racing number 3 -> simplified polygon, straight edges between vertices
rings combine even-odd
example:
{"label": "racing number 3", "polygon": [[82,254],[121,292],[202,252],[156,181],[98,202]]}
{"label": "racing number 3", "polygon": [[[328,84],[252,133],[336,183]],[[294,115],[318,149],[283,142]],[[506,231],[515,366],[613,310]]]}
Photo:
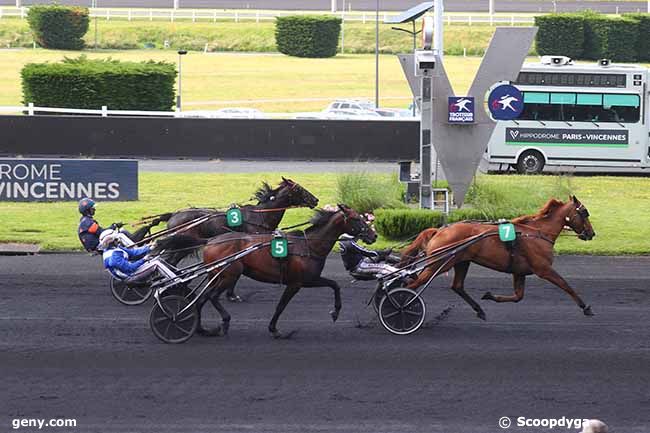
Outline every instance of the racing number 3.
{"label": "racing number 3", "polygon": [[233,208],[228,210],[226,214],[227,224],[230,227],[237,227],[242,225],[243,220],[242,215],[240,209],[236,208]]}
{"label": "racing number 3", "polygon": [[288,244],[286,239],[282,238],[278,238],[271,241],[271,253],[272,257],[277,258],[283,258],[287,257],[288,253]]}

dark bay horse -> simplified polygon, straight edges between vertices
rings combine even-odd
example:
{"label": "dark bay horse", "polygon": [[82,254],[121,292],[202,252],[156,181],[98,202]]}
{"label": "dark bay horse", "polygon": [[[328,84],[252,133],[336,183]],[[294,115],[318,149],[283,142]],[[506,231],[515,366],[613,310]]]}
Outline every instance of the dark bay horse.
{"label": "dark bay horse", "polygon": [[[287,234],[289,256],[283,259],[272,258],[269,247],[259,249],[229,266],[212,285],[209,299],[222,317],[221,334],[227,334],[231,317],[218,299],[225,290],[232,290],[241,276],[244,275],[257,281],[286,285],[268,328],[275,339],[284,337],[277,329],[277,321],[287,305],[302,287],[331,287],[334,292],[334,308],[330,313],[333,321],[337,320],[341,307],[340,287],[335,281],[321,276],[327,257],[340,236],[345,233],[359,237],[367,243],[375,242],[377,236],[364,218],[355,211],[344,205],[340,205],[336,211],[317,210],[311,221],[311,226],[303,231],[295,231]],[[273,239],[273,234],[252,234],[230,233],[211,239],[204,248],[203,257],[204,263],[210,263],[240,251],[250,246]],[[199,311],[207,299],[202,299],[198,305]]]}
{"label": "dark bay horse", "polygon": [[286,209],[294,207],[306,207],[313,208],[318,205],[318,198],[299,184],[283,177],[277,188],[273,189],[264,181],[262,186],[255,194],[258,203],[254,205],[245,205],[240,207],[244,223],[238,227],[229,228],[226,223],[226,217],[223,211],[211,209],[188,209],[160,216],[167,224],[167,228],[173,228],[206,215],[215,215],[205,222],[184,232],[185,235],[192,236],[196,238],[211,238],[225,233],[234,231],[250,233],[257,233],[270,232],[276,229],[283,217]]}
{"label": "dark bay horse", "polygon": [[[268,233],[276,229],[281,221],[287,209],[294,207],[305,207],[314,208],[318,203],[318,198],[306,189],[294,181],[282,177],[282,181],[277,188],[271,188],[265,181],[255,194],[258,204],[241,206],[240,210],[242,214],[243,224],[237,227],[228,227],[225,214],[222,210],[208,209],[187,209],[176,212],[149,217],[167,221],[167,228],[173,228],[207,215],[213,215],[206,221],[181,233],[185,236],[206,240],[225,233],[234,232],[257,233]],[[176,265],[185,257],[193,253],[192,248],[182,249],[168,256],[167,260],[171,265]],[[226,295],[230,301],[242,301],[231,288]]]}
{"label": "dark bay horse", "polygon": [[[575,232],[581,240],[589,241],[596,235],[590,223],[588,209],[573,195],[566,203],[553,199],[549,200],[537,214],[517,218],[511,221],[515,227],[518,236],[510,248],[496,236],[485,237],[455,255],[446,263],[441,272],[454,268],[454,277],[451,288],[469,304],[476,312],[478,317],[485,320],[485,311],[464,291],[464,281],[471,262],[496,270],[513,275],[514,294],[510,295],[494,295],[488,291],[482,298],[496,302],[518,302],[524,298],[525,276],[534,274],[554,284],[569,294],[586,316],[593,316],[592,311],[562,277],[552,268],[554,243],[566,225]],[[437,230],[426,244],[424,250],[428,256],[445,247],[488,232],[497,232],[497,225],[481,223],[459,222]],[[441,260],[421,271],[416,280],[406,286],[414,290],[426,283],[435,271]]]}

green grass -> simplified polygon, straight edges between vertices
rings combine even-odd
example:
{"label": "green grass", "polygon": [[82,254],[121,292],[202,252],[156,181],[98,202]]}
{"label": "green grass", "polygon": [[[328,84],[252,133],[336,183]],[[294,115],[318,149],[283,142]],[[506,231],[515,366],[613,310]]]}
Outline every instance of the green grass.
{"label": "green grass", "polygon": [[[363,98],[374,99],[374,55],[339,55],[330,59],[309,59],[289,57],[282,55],[245,55],[232,53],[216,54],[206,54],[191,52],[183,58],[182,81],[184,110],[214,109],[231,106],[242,106],[258,108],[270,112],[286,112],[319,111],[325,108],[330,101],[336,98]],[[0,105],[21,105],[22,97],[20,71],[25,64],[32,62],[57,62],[66,57],[77,56],[79,52],[25,49],[21,50],[0,50]],[[381,105],[387,107],[408,107],[412,97],[397,57],[392,55],[381,55],[380,60],[380,89]],[[480,58],[448,56],[445,61],[447,70],[456,89],[461,93],[468,88],[480,62]],[[177,54],[172,51],[152,50],[130,50],[126,51],[83,52],[90,58],[111,58],[128,61],[139,61],[148,60],[177,62]]]}
{"label": "green grass", "polygon": [[[631,177],[576,177],[572,179],[570,187],[591,213],[591,220],[597,235],[593,241],[584,242],[572,237],[561,237],[556,246],[556,252],[563,253],[610,255],[650,253],[650,226],[647,222],[650,211],[650,179]],[[189,174],[141,173],[140,178],[140,200],[136,202],[108,202],[98,204],[97,219],[106,226],[115,221],[132,222],[143,216],[169,211],[188,206],[228,206],[231,202],[245,202],[263,179],[275,184],[280,178],[280,173],[234,174]],[[76,234],[79,216],[74,202],[61,203],[5,203],[1,205],[3,219],[0,228],[0,241],[38,242],[46,250],[81,250]],[[503,191],[513,191],[512,204],[526,202],[521,196],[527,189],[538,201],[545,199],[539,191],[562,191],[567,185],[559,187],[555,176],[538,176],[534,177],[485,175],[480,177],[479,182],[490,190],[500,190],[503,198],[509,195]],[[337,175],[332,173],[310,174],[282,173],[303,185],[320,198],[321,205],[337,203]],[[310,213],[309,209],[292,209],[287,212],[281,226],[290,225],[308,220]],[[387,247],[392,243],[381,238],[375,247]],[[389,181],[392,175],[387,174],[384,181]]]}
{"label": "green grass", "polygon": [[[97,19],[97,48],[106,49],[142,49],[147,44],[154,44],[156,48],[163,48],[165,40],[169,41],[171,49],[203,50],[207,42],[209,51],[227,51],[272,52],[276,51],[274,33],[275,21],[263,21],[259,23],[245,21],[237,23],[232,21],[202,22],[170,22],[113,20],[109,21]],[[478,55],[484,53],[495,27],[484,25],[467,26],[462,24],[445,26],[445,53],[452,55],[462,54],[464,47],[469,55]],[[365,24],[358,22],[346,22],[344,26],[344,49],[346,53],[374,53],[375,45],[375,32],[374,21],[370,20]],[[0,47],[32,47],[33,39],[26,20],[12,19],[0,19]],[[382,53],[391,54],[412,51],[411,37],[403,33],[392,30],[389,25],[380,24],[380,49]],[[93,19],[85,39],[88,46],[95,47],[95,25]]]}

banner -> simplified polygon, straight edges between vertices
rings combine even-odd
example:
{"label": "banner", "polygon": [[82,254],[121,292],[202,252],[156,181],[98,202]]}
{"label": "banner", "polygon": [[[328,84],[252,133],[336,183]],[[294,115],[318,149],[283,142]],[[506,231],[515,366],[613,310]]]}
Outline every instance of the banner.
{"label": "banner", "polygon": [[134,160],[82,160],[60,159],[8,159],[0,158],[0,201],[26,202],[39,201],[77,201],[84,197],[88,197],[101,201],[138,200],[138,162]]}
{"label": "banner", "polygon": [[596,129],[565,129],[543,128],[506,128],[505,135],[505,143],[511,145],[534,144],[542,146],[607,147],[627,147],[629,143],[629,131],[620,129],[616,130]]}

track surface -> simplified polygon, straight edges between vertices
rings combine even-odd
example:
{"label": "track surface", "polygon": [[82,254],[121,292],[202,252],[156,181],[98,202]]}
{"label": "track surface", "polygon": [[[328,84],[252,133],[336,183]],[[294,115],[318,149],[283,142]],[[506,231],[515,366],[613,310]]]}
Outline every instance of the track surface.
{"label": "track surface", "polygon": [[[178,0],[181,8],[247,9],[298,10],[310,10],[329,11],[331,7],[331,1],[327,0],[222,0]],[[646,3],[638,1],[606,1],[572,0],[557,0],[556,5],[557,12],[565,12],[589,9],[607,13],[624,12],[646,11]],[[555,8],[552,0],[495,0],[495,11],[503,13],[516,12],[552,12]],[[155,8],[171,8],[174,0],[97,0],[98,7],[132,7]],[[444,2],[445,12],[488,12],[489,6],[489,0],[457,0]],[[422,2],[420,0],[408,0],[394,1],[380,0],[379,5],[380,11],[403,11]],[[346,11],[349,6],[354,11],[374,11],[376,7],[376,0],[350,0],[345,2]],[[65,4],[87,6],[91,5],[91,0],[63,0],[58,3]],[[32,4],[49,3],[49,0],[23,0],[22,4],[26,6]],[[15,0],[0,0],[0,5],[15,5]],[[338,9],[342,7],[342,0],[338,0]]]}
{"label": "track surface", "polygon": [[[138,307],[120,306],[109,294],[106,275],[96,257],[72,254],[25,257],[0,257],[0,366],[1,375],[0,430],[10,432],[11,418],[77,418],[77,428],[57,431],[116,432],[391,432],[488,433],[502,431],[496,424],[501,416],[537,418],[603,418],[614,432],[650,432],[650,293],[647,280],[650,258],[586,257],[560,257],[556,267],[595,309],[596,317],[586,318],[564,293],[535,278],[530,278],[525,300],[518,304],[483,303],[489,320],[480,322],[466,305],[446,288],[450,278],[442,277],[427,293],[428,327],[409,337],[387,335],[364,305],[372,284],[350,284],[337,257],[331,257],[324,273],[342,283],[344,307],[338,323],[332,324],[327,313],[333,302],[330,289],[302,289],[280,319],[280,330],[301,329],[292,340],[274,341],[265,329],[281,290],[276,286],[266,286],[244,279],[239,283],[239,293],[249,298],[245,304],[227,304],[234,318],[229,338],[194,338],[184,345],[171,346],[158,342],[146,325],[151,303]],[[478,299],[486,289],[501,293],[510,292],[510,278],[472,266],[467,286],[471,295]],[[512,427],[507,431],[530,432],[550,430]],[[445,308],[452,307],[446,319],[435,319]]]}

